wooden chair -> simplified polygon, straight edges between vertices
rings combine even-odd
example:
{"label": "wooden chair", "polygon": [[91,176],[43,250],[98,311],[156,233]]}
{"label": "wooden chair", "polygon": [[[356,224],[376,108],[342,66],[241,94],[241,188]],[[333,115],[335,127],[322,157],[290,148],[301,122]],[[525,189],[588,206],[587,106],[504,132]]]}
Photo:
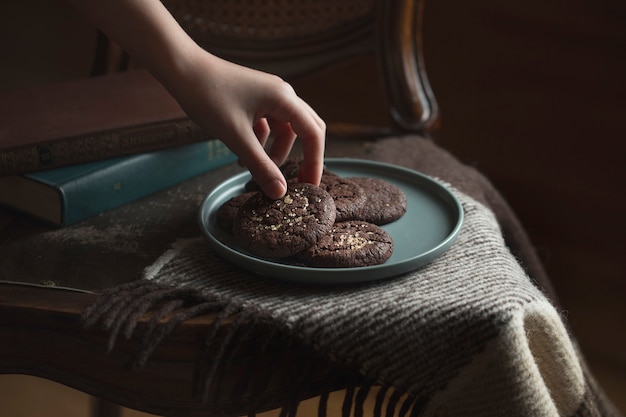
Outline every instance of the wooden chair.
{"label": "wooden chair", "polygon": [[[220,398],[206,402],[191,389],[199,341],[215,321],[215,315],[207,314],[185,321],[164,340],[142,370],[128,370],[125,366],[133,356],[138,343],[137,337],[118,341],[110,353],[105,354],[108,333],[96,327],[84,329],[80,315],[97,297],[95,293],[111,282],[131,282],[139,278],[142,270],[153,262],[182,229],[193,235],[196,225],[193,205],[175,208],[171,198],[161,194],[151,198],[152,202],[164,202],[179,213],[178,221],[155,234],[149,222],[137,239],[141,248],[151,248],[114,262],[111,249],[92,241],[80,256],[74,252],[85,248],[81,243],[53,242],[46,246],[33,246],[31,241],[48,229],[9,213],[2,213],[0,219],[4,238],[0,245],[2,251],[32,251],[31,255],[47,252],[48,263],[20,264],[2,273],[4,282],[0,287],[0,372],[31,374],[57,381],[109,402],[156,414],[169,415],[239,415],[247,413],[252,405],[247,398]],[[363,140],[329,143],[329,154],[361,154],[368,138],[384,135],[409,133],[425,135],[438,124],[438,109],[424,70],[421,52],[421,28],[423,1],[319,0],[296,2],[266,1],[261,8],[256,1],[216,2],[189,0],[167,0],[165,4],[188,32],[206,49],[231,60],[279,75],[292,82],[341,61],[369,54],[378,71],[391,122],[388,126],[371,126],[361,123],[330,123],[329,136],[345,135]],[[284,405],[286,389],[292,384],[289,371],[302,362],[315,361],[318,370],[313,377],[303,383],[302,396],[317,396],[333,374],[336,389],[359,377],[348,370],[337,369],[300,346],[292,346],[276,366],[268,357],[267,366],[286,370],[268,383],[257,409],[261,411]],[[47,288],[22,283],[68,281],[67,274],[73,274],[74,282],[89,278],[102,283],[102,288],[87,292],[79,285],[74,288]],[[251,350],[243,349],[224,385],[255,377],[246,374],[245,361]],[[231,173],[232,168],[224,168],[211,177],[204,186],[211,187]],[[149,319],[140,320],[138,333],[149,325]],[[148,212],[148,220],[163,215],[159,211]],[[277,339],[271,342],[278,348],[282,341]],[[79,269],[72,260],[82,264]]]}

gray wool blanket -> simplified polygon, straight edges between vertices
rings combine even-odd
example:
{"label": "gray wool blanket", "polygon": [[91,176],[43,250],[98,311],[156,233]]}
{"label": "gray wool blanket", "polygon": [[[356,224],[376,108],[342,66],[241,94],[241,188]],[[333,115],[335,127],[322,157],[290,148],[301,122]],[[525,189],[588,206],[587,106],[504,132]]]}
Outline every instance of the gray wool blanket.
{"label": "gray wool blanket", "polygon": [[[415,168],[446,181],[462,204],[465,217],[458,239],[448,251],[428,265],[392,279],[356,285],[324,286],[297,285],[255,275],[221,259],[202,238],[179,240],[144,272],[142,280],[108,290],[83,315],[88,326],[100,323],[110,330],[110,348],[120,334],[131,337],[138,319],[149,311],[153,318],[139,346],[134,365],[143,367],[161,341],[179,324],[198,314],[217,313],[215,324],[199,347],[196,380],[190,382],[201,395],[235,389],[224,397],[243,399],[235,408],[219,403],[219,396],[206,405],[217,415],[234,415],[264,410],[263,387],[253,387],[245,381],[233,387],[221,387],[222,376],[229,374],[235,352],[250,341],[245,335],[260,327],[267,339],[254,341],[254,350],[262,351],[271,338],[284,341],[286,351],[291,345],[305,347],[314,356],[352,374],[353,378],[330,382],[320,397],[319,415],[326,415],[328,391],[346,387],[342,415],[489,416],[619,416],[595,384],[561,314],[545,274],[514,215],[491,185],[472,169],[464,166],[424,138],[404,137],[374,143],[358,156]],[[292,370],[293,386],[285,395],[282,415],[296,415],[302,393],[299,384],[315,373],[315,363]],[[363,407],[367,397],[375,395],[373,408]],[[250,370],[256,369],[252,356]],[[285,352],[276,352],[276,361]]]}
{"label": "gray wool blanket", "polygon": [[[222,261],[201,238],[179,241],[145,272],[144,280],[157,285],[151,291],[163,295],[163,288],[193,289],[199,306],[207,302],[207,310],[228,311],[230,316],[240,315],[248,321],[261,321],[336,362],[355,370],[368,385],[386,387],[397,394],[396,404],[386,407],[416,415],[509,416],[560,416],[593,415],[590,391],[576,347],[572,342],[557,310],[529,278],[504,243],[498,223],[490,210],[467,195],[456,191],[465,213],[465,221],[459,237],[451,249],[427,266],[399,277],[363,285],[321,287],[295,285],[260,277]],[[130,290],[126,299],[126,314],[116,323],[123,328],[125,317],[135,317],[133,306],[145,311],[146,305],[138,301]],[[85,316],[92,321],[108,311],[95,306]],[[220,357],[209,358],[217,364],[227,356],[227,349],[223,349]],[[205,383],[219,384],[219,379],[204,374]],[[148,285],[134,291],[146,298]],[[148,359],[150,347],[148,342],[142,359]]]}

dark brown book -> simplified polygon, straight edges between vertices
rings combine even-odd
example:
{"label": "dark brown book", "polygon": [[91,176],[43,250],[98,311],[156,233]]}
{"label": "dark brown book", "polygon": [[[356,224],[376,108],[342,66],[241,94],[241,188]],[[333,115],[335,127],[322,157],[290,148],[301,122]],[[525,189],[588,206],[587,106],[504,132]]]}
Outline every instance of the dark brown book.
{"label": "dark brown book", "polygon": [[204,132],[188,118],[177,102],[157,80],[143,69],[39,86],[0,94],[0,176],[24,173],[150,151],[213,139],[208,133]]}

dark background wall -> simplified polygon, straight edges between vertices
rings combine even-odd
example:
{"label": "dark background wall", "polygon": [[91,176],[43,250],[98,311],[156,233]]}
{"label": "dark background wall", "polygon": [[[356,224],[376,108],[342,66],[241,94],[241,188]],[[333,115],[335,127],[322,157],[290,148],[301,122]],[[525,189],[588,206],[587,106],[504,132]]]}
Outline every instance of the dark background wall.
{"label": "dark background wall", "polygon": [[[567,318],[595,372],[614,400],[626,411],[626,324],[624,251],[626,247],[626,167],[626,3],[622,0],[481,0],[470,2],[455,0],[429,0],[426,6],[424,39],[426,63],[431,83],[441,107],[441,129],[434,135],[440,144],[463,160],[484,172],[507,198],[527,228],[557,289]],[[0,92],[34,84],[87,76],[91,67],[97,31],[62,0],[26,0],[4,4],[0,19]],[[353,120],[387,120],[380,107],[375,75],[359,62],[330,69],[320,78],[332,84],[327,90],[318,88],[319,79],[308,79],[296,85],[299,92],[330,121],[346,108]],[[335,74],[354,70],[353,84],[333,84]],[[322,108],[316,106],[330,97],[336,98],[334,106]]]}
{"label": "dark background wall", "polygon": [[[626,2],[619,0],[524,0],[463,2],[455,0],[439,0],[427,2],[425,39],[427,68],[442,109],[442,127],[438,137],[443,146],[486,173],[508,199],[526,226],[542,258],[559,294],[567,316],[588,355],[626,374],[626,331],[625,318],[626,275],[624,252],[626,248],[626,125]],[[622,390],[620,398],[626,397],[626,390]]]}

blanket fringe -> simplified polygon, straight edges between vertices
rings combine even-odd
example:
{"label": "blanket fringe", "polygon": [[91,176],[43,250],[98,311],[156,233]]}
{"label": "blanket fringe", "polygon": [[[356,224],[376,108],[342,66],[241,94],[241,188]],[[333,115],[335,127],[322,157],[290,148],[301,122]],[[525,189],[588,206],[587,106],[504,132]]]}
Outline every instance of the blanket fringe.
{"label": "blanket fringe", "polygon": [[[130,369],[143,368],[152,354],[164,338],[187,320],[204,313],[214,313],[218,314],[199,346],[194,375],[191,385],[192,393],[206,403],[210,401],[216,411],[222,410],[226,415],[232,404],[227,405],[220,401],[221,396],[229,398],[242,398],[240,406],[249,410],[249,417],[255,416],[257,411],[265,406],[264,395],[280,362],[297,341],[294,335],[271,326],[263,326],[263,319],[259,314],[208,296],[193,288],[168,286],[149,280],[141,280],[104,292],[82,315],[84,327],[92,327],[99,323],[110,332],[107,347],[108,353],[113,350],[119,334],[128,339],[136,332],[139,322],[147,318],[137,350],[127,365]],[[341,412],[342,417],[363,417],[365,403],[374,384],[355,372],[351,373],[338,368],[326,381],[319,397],[318,417],[327,417],[329,393],[339,387],[345,389]],[[290,377],[293,381],[280,412],[280,417],[292,417],[296,416],[307,381],[317,369],[324,354],[309,352],[311,359],[290,370]],[[422,403],[409,395],[403,400],[404,393],[385,385],[378,391],[374,404],[374,417],[393,416],[399,410],[398,416],[417,415]],[[253,335],[259,326],[263,327],[264,338],[255,341],[255,349],[246,352],[247,363],[243,364],[244,374],[251,377],[241,379],[229,391],[227,396],[220,381],[231,371],[235,357],[242,357],[239,351]],[[299,344],[299,348],[311,350],[310,344]],[[260,358],[270,356],[270,362],[261,362]]]}
{"label": "blanket fringe", "polygon": [[[196,369],[199,370],[205,368],[196,375],[199,381],[203,400],[207,401],[210,388],[218,367],[221,362],[227,363],[224,357],[227,347],[242,323],[248,319],[247,315],[243,314],[234,315],[240,310],[232,306],[227,306],[220,314],[214,322],[207,335],[203,343],[203,347],[200,352],[200,360]],[[233,318],[232,325],[228,327],[226,332],[217,340],[218,330],[222,328],[222,325],[226,319],[231,317]],[[203,358],[211,358],[208,364],[205,364]],[[209,355],[212,346],[214,351]],[[231,349],[231,358],[232,352],[235,349]]]}
{"label": "blanket fringe", "polygon": [[361,384],[355,397],[354,410],[354,417],[363,417],[364,413],[364,404],[370,392],[371,388],[371,384],[369,382],[365,382]]}

